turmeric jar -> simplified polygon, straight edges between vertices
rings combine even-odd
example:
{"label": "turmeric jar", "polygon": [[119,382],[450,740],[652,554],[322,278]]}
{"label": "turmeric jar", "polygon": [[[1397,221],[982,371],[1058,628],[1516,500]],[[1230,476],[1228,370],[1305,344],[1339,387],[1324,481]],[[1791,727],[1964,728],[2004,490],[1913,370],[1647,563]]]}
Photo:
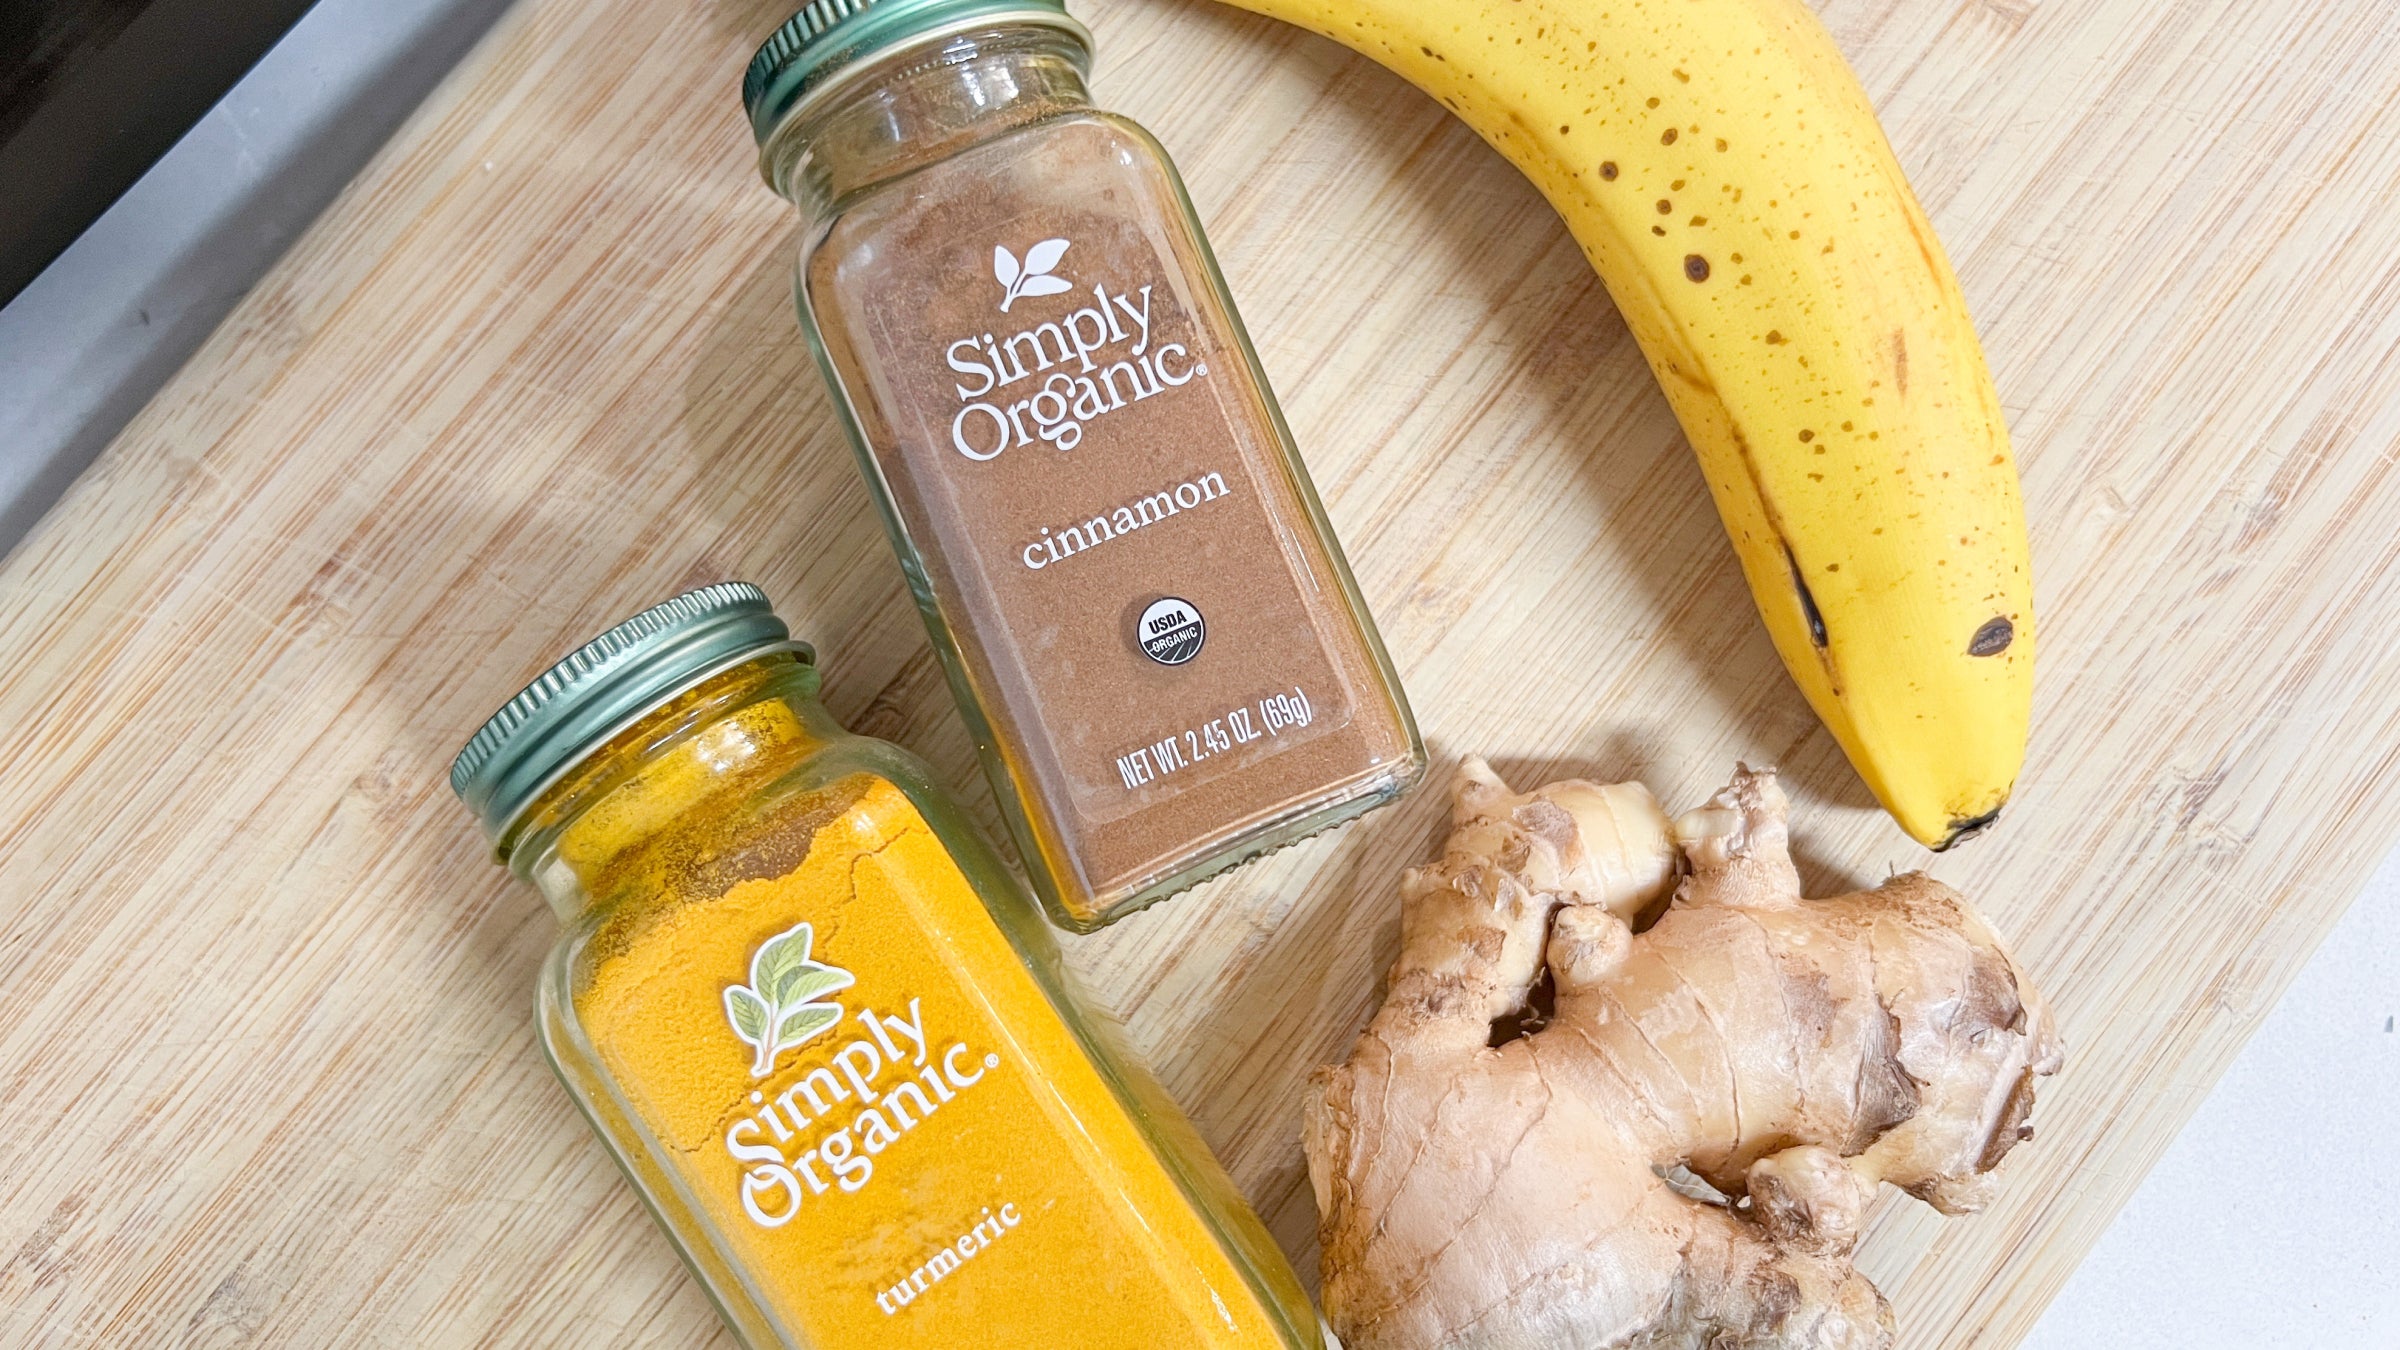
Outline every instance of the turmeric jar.
{"label": "turmeric jar", "polygon": [[546,896],[565,928],[539,981],[540,1038],[558,1075],[741,1341],[752,1347],[1294,1350],[1319,1345],[1315,1318],[1288,1265],[1178,1111],[1070,995],[1041,913],[916,761],[892,745],[846,733],[818,703],[818,668],[753,586],[726,583],[691,592],[636,616],[559,662],[493,716],[456,759],[451,782],[493,839],[498,859]]}
{"label": "turmeric jar", "polygon": [[743,91],[766,177],[803,215],[797,288],[802,319],[1038,895],[1064,927],[1092,929],[1220,871],[1392,800],[1420,778],[1425,755],[1404,697],[1172,163],[1148,132],[1092,106],[1085,85],[1090,36],[1055,0],[815,0],[775,34],[752,62]]}

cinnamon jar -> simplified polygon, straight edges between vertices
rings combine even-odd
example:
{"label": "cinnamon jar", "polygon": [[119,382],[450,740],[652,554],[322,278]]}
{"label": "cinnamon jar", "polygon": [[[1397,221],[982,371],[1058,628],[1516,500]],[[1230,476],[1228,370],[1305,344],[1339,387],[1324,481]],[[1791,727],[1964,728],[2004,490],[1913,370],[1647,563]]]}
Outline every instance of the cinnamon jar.
{"label": "cinnamon jar", "polygon": [[778,31],[754,59],[743,88],[767,180],[802,212],[799,313],[1037,892],[1057,923],[1086,931],[1236,864],[1392,800],[1421,777],[1425,754],[1401,691],[1171,162],[1146,131],[1089,103],[1090,35],[1054,1],[817,0]]}

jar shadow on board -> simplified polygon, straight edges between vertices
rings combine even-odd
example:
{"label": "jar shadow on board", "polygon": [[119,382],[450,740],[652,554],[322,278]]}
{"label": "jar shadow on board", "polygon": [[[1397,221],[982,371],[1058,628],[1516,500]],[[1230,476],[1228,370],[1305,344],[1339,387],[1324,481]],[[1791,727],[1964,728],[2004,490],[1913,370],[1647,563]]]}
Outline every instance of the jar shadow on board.
{"label": "jar shadow on board", "polygon": [[[583,491],[532,490],[511,495],[463,488],[439,506],[444,531],[491,553],[491,605],[413,635],[400,652],[359,669],[357,679],[382,689],[393,773],[413,777],[450,756],[496,700],[578,641],[655,598],[736,576],[757,577],[794,609],[822,619],[816,631],[848,657],[830,683],[828,705],[843,718],[893,707],[909,710],[906,727],[865,719],[937,762],[944,780],[966,790],[978,822],[989,829],[996,819],[900,578],[802,344],[787,343],[789,239],[780,239],[729,294],[679,391],[683,403],[664,442],[653,426],[599,421],[555,441],[536,435],[468,445],[457,457],[455,482],[646,481],[662,503],[632,511]],[[446,832],[442,846],[407,858],[413,892],[455,898],[470,994],[506,1026],[523,1023],[526,989],[550,940],[544,920],[491,864],[488,846]],[[456,586],[456,556],[425,551],[399,554],[380,574],[379,612],[399,598]],[[662,485],[656,464],[671,454],[672,481]]]}

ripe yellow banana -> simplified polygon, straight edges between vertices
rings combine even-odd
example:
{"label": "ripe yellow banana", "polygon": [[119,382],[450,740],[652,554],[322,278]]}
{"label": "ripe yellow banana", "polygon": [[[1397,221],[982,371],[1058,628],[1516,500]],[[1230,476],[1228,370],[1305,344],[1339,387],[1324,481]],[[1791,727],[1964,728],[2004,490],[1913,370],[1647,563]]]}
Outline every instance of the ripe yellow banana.
{"label": "ripe yellow banana", "polygon": [[1624,315],[1696,451],[1759,608],[1785,664],[1871,789],[1910,835],[1939,849],[1983,828],[2006,800],[2023,758],[2031,701],[2033,642],[2029,552],[2017,479],[2000,408],[1953,272],[1851,71],[1803,0],[1230,0],[1345,43],[1434,95],[1523,171],[1557,208]]}

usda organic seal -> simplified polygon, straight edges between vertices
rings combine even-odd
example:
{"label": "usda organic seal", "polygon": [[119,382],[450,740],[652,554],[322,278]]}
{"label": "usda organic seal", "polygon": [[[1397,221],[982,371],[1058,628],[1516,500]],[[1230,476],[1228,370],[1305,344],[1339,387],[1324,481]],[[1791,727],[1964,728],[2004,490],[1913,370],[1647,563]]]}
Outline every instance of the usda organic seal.
{"label": "usda organic seal", "polygon": [[1188,662],[1200,652],[1205,636],[1205,624],[1196,606],[1181,598],[1169,597],[1155,601],[1144,610],[1137,623],[1137,639],[1143,651],[1154,661],[1171,666]]}

